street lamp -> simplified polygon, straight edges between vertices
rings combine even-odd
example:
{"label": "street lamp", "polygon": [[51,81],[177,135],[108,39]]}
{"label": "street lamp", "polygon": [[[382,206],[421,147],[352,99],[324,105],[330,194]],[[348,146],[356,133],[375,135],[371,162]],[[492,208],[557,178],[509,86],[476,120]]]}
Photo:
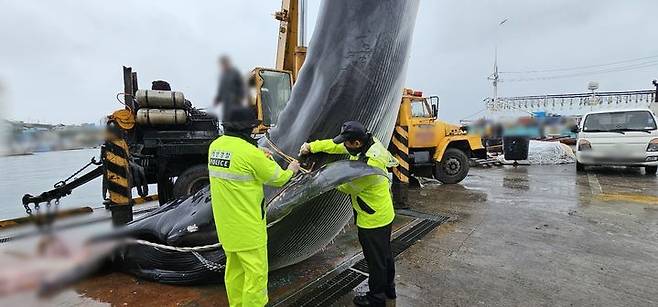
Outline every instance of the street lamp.
{"label": "street lamp", "polygon": [[498,42],[499,34],[501,26],[507,22],[509,18],[506,18],[499,22],[496,28],[495,40],[494,61],[493,74],[487,78],[492,81],[493,89],[493,94],[492,103],[495,109],[498,99],[498,83],[500,79],[498,67]]}

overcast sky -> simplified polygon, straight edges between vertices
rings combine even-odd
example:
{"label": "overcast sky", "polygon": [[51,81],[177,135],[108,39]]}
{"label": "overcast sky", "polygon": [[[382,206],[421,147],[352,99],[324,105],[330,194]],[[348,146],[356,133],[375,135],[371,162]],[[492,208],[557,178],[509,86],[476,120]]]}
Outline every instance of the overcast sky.
{"label": "overcast sky", "polygon": [[[278,23],[271,14],[280,8],[280,0],[202,1],[104,1],[0,0],[0,81],[4,84],[8,103],[5,116],[11,119],[59,123],[98,122],[103,116],[120,107],[114,96],[122,90],[122,65],[132,66],[138,73],[141,87],[147,88],[154,79],[168,79],[174,88],[182,91],[198,107],[209,106],[215,93],[218,75],[215,58],[222,53],[231,54],[237,66],[245,73],[255,66],[274,67]],[[491,95],[491,86],[487,78],[492,72],[496,32],[498,28],[500,71],[515,71],[557,69],[610,63],[642,58],[646,59],[623,63],[623,67],[634,64],[633,70],[612,73],[522,82],[503,82],[499,90],[502,96],[575,92],[585,91],[588,81],[599,80],[602,90],[651,89],[650,81],[658,76],[658,0],[489,0],[421,0],[412,49],[407,79],[409,86],[441,97],[441,117],[451,121],[456,121],[484,109],[483,99]],[[318,12],[319,0],[308,0],[311,30]],[[508,79],[562,76],[564,71],[537,75],[502,75]],[[611,67],[603,66],[566,72],[589,72]],[[499,27],[497,23],[506,18],[510,20]]]}

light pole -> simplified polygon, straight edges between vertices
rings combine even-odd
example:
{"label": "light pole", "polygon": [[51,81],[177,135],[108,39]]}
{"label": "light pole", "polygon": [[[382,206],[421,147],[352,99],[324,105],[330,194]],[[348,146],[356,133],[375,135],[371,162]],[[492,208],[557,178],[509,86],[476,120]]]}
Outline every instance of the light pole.
{"label": "light pole", "polygon": [[509,18],[506,18],[499,22],[496,28],[495,39],[494,61],[493,74],[487,78],[492,81],[493,89],[492,105],[495,109],[497,107],[498,97],[498,84],[500,80],[499,72],[498,67],[498,42],[499,34],[501,26],[507,22]]}

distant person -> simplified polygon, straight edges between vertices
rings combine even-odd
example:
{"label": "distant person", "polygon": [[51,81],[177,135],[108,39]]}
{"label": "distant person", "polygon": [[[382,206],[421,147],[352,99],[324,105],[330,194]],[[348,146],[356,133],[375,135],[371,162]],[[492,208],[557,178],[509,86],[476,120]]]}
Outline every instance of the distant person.
{"label": "distant person", "polygon": [[219,64],[221,72],[217,94],[213,105],[218,109],[220,121],[224,119],[224,115],[227,114],[229,110],[237,107],[240,107],[245,96],[245,85],[242,77],[239,71],[233,66],[229,57],[224,55],[219,58]]}

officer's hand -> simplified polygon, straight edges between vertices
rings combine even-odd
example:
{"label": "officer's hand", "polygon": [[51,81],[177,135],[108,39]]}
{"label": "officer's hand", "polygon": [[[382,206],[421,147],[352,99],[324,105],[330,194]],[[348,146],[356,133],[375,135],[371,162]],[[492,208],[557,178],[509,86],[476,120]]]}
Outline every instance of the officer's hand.
{"label": "officer's hand", "polygon": [[293,171],[294,176],[295,175],[299,172],[300,168],[300,165],[298,161],[293,161],[291,162],[290,162],[287,168],[289,170]]}
{"label": "officer's hand", "polygon": [[311,151],[310,144],[305,142],[306,143],[303,143],[299,150],[299,156],[307,155],[311,153]]}

